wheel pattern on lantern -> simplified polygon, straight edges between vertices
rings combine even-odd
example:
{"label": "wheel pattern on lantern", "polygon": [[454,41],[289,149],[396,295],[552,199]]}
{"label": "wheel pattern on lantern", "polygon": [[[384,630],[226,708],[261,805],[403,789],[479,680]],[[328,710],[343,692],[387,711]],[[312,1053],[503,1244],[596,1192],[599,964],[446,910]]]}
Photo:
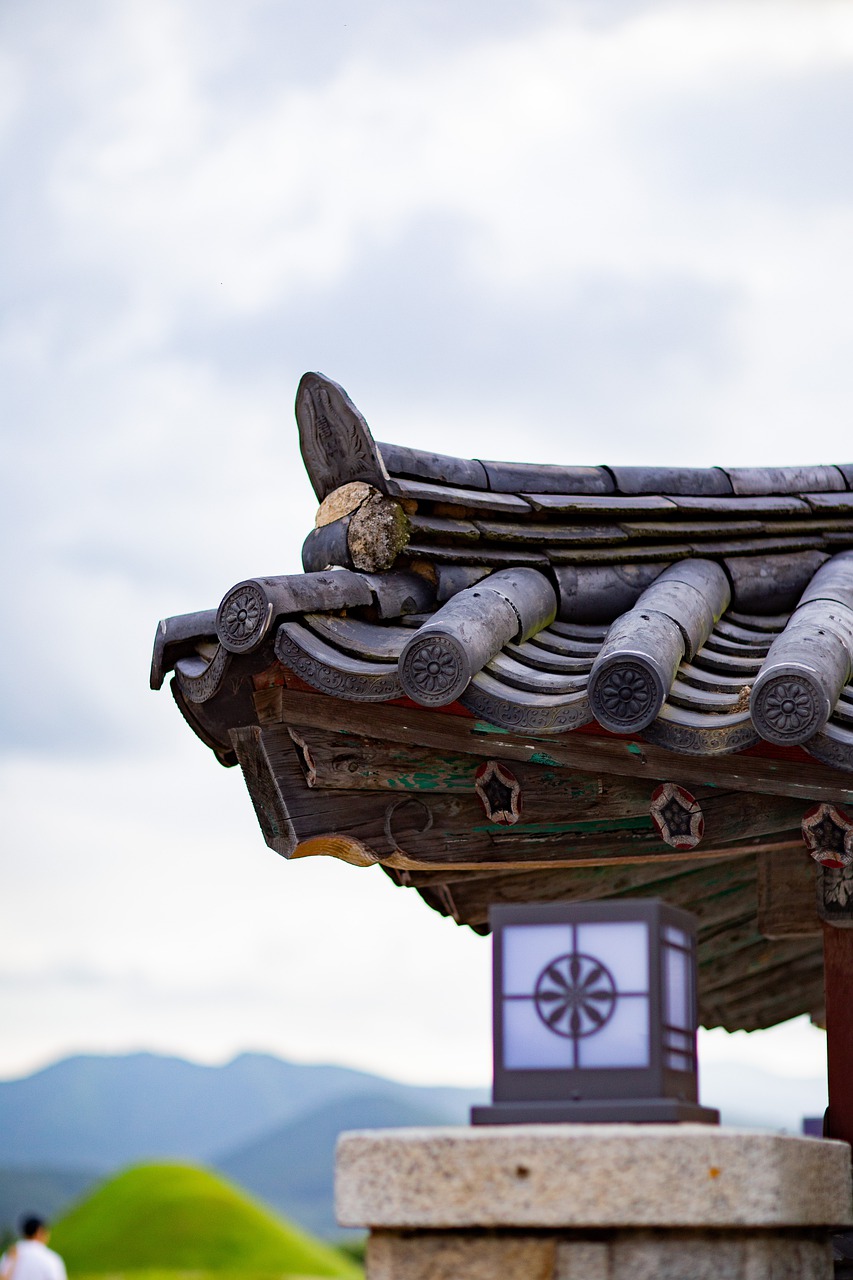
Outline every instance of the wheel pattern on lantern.
{"label": "wheel pattern on lantern", "polygon": [[534,993],[534,1000],[537,1013],[547,1028],[557,1035],[574,1040],[595,1034],[608,1022],[615,1009],[617,995],[615,982],[605,965],[593,957],[579,952],[573,952],[559,956],[547,964],[538,976]]}

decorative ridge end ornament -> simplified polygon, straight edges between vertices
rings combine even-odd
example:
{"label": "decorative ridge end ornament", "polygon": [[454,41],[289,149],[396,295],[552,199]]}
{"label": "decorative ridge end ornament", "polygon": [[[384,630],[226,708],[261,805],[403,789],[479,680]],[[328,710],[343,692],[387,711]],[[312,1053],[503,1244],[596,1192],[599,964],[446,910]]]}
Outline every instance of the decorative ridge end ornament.
{"label": "decorative ridge end ornament", "polygon": [[342,387],[322,374],[310,372],[303,375],[297,391],[295,411],[299,428],[301,453],[314,490],[321,502],[334,490],[352,481],[364,481],[387,494],[389,477],[366,421]]}

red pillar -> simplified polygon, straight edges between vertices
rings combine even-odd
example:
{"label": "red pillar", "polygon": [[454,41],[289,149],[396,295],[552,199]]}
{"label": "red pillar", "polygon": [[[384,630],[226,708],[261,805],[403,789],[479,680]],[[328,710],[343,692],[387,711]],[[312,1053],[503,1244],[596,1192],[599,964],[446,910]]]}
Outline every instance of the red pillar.
{"label": "red pillar", "polygon": [[826,1003],[829,1110],[826,1127],[826,1136],[846,1141],[853,1145],[853,929],[824,924],[824,974]]}

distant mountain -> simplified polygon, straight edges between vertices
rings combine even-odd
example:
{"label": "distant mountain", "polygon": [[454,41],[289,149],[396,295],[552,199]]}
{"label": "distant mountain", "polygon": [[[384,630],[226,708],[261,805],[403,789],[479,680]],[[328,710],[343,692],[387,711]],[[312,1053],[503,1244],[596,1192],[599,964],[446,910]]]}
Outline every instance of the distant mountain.
{"label": "distant mountain", "polygon": [[132,1162],[167,1157],[214,1164],[217,1153],[232,1151],[329,1102],[358,1095],[391,1093],[436,1110],[445,1122],[464,1122],[471,1102],[481,1100],[484,1091],[412,1087],[344,1067],[290,1063],[268,1055],[244,1054],[222,1067],[203,1066],[175,1058],[143,1053],[120,1056],[82,1056],[66,1059],[22,1079],[0,1082],[0,1166],[30,1166],[107,1171]]}
{"label": "distant mountain", "polygon": [[334,1153],[338,1134],[345,1129],[432,1126],[448,1122],[439,1111],[395,1096],[390,1091],[376,1095],[365,1095],[335,1100],[217,1161],[220,1170],[284,1214],[325,1238],[333,1239],[344,1234],[336,1223],[333,1209]]}
{"label": "distant mountain", "polygon": [[52,1244],[64,1259],[71,1275],[120,1275],[143,1270],[180,1273],[226,1272],[248,1278],[258,1276],[338,1277],[342,1280],[355,1280],[358,1271],[335,1250],[276,1217],[217,1176],[205,1170],[174,1164],[141,1166],[126,1171],[104,1183],[55,1225]]}
{"label": "distant mountain", "polygon": [[[181,1159],[216,1167],[284,1214],[330,1239],[339,1237],[332,1210],[333,1147],[339,1131],[352,1128],[467,1123],[470,1104],[485,1100],[486,1090],[410,1086],[339,1066],[292,1064],[267,1055],[244,1054],[223,1067],[208,1067],[148,1053],[113,1057],[86,1056],[67,1059],[21,1080],[0,1082],[0,1228],[11,1225],[26,1210],[56,1215],[98,1175],[142,1160]],[[724,1124],[800,1132],[803,1115],[821,1116],[826,1102],[826,1080],[782,1077],[753,1067],[713,1062],[701,1066],[700,1090],[703,1103],[720,1108]]]}

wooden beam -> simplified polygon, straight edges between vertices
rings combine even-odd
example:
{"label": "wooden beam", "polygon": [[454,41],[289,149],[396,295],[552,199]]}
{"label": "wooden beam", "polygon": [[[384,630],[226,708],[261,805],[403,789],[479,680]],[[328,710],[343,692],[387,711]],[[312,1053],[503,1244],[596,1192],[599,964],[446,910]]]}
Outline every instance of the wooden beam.
{"label": "wooden beam", "polygon": [[765,938],[773,939],[821,937],[821,923],[817,912],[816,881],[818,869],[806,848],[780,853],[758,855],[758,929]]}
{"label": "wooden beam", "polygon": [[850,1073],[853,1060],[853,1007],[851,1003],[851,988],[853,984],[853,929],[824,924],[823,928],[829,1103],[826,1125],[827,1135],[853,1144],[853,1078]]}
{"label": "wooden beam", "polygon": [[644,742],[572,732],[552,738],[517,736],[461,715],[381,704],[364,705],[278,686],[256,692],[255,705],[261,724],[289,723],[351,733],[474,755],[571,768],[590,774],[603,773],[685,783],[706,784],[769,795],[798,797],[813,802],[824,799],[853,804],[853,776],[821,764],[746,755],[700,756],[680,755]]}

